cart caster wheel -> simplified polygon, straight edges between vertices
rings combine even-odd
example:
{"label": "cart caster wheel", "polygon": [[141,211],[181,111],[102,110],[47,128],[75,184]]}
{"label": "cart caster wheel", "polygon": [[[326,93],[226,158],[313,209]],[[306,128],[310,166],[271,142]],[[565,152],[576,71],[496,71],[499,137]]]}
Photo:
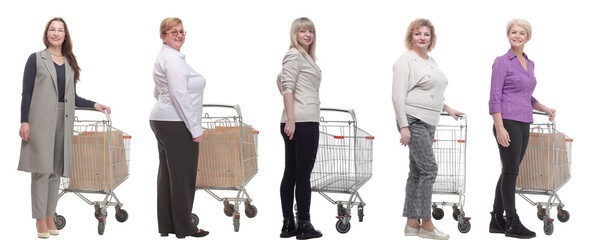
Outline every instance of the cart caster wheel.
{"label": "cart caster wheel", "polygon": [[456,221],[460,221],[459,220],[458,216],[461,215],[461,210],[460,212],[457,208],[457,210],[454,210],[452,215],[454,220]]}
{"label": "cart caster wheel", "polygon": [[347,212],[347,209],[343,207],[343,205],[342,204],[338,204],[337,207],[337,212],[338,216],[346,216]]}
{"label": "cart caster wheel", "polygon": [[364,207],[358,207],[358,212],[357,210],[359,221],[359,222],[363,222],[364,216]]}
{"label": "cart caster wheel", "polygon": [[339,219],[336,223],[336,229],[338,232],[343,234],[348,232],[350,230],[351,226],[350,222],[347,222],[345,225],[342,219]]}
{"label": "cart caster wheel", "polygon": [[554,227],[553,222],[552,222],[549,221],[544,224],[544,233],[547,235],[552,235],[553,231],[554,231]]}
{"label": "cart caster wheel", "polygon": [[444,212],[443,209],[439,208],[436,208],[432,213],[432,217],[437,220],[441,220],[444,216]]}
{"label": "cart caster wheel", "polygon": [[[100,215],[100,213],[94,212],[94,215],[97,220],[99,219]],[[108,214],[106,211],[105,211],[104,215],[101,217],[106,218]]]}
{"label": "cart caster wheel", "polygon": [[190,221],[191,225],[195,227],[197,227],[199,223],[199,218],[196,214],[192,213],[191,212]]}
{"label": "cart caster wheel", "polygon": [[120,213],[121,214],[117,213],[115,215],[116,220],[122,223],[123,222],[127,221],[128,217],[129,216],[127,211],[122,209],[121,208]]}
{"label": "cart caster wheel", "polygon": [[543,208],[541,209],[539,209],[537,213],[537,216],[539,220],[543,221],[545,216],[545,209]]}
{"label": "cart caster wheel", "polygon": [[246,208],[246,209],[245,213],[248,218],[254,218],[257,214],[257,208],[253,205],[249,205],[249,208]]}
{"label": "cart caster wheel", "polygon": [[463,224],[459,223],[458,224],[458,228],[459,232],[464,233],[468,233],[470,231],[471,227],[470,221],[469,220],[465,220]]}
{"label": "cart caster wheel", "polygon": [[234,231],[237,232],[239,231],[240,225],[240,219],[238,214],[238,217],[234,216],[233,219]]}
{"label": "cart caster wheel", "polygon": [[562,210],[560,215],[559,212],[557,216],[557,217],[559,221],[564,223],[568,221],[570,217],[570,215],[568,211],[564,210]]}
{"label": "cart caster wheel", "polygon": [[61,215],[56,215],[55,217],[54,215],[54,220],[57,230],[60,230],[64,228],[66,224],[66,218]]}
{"label": "cart caster wheel", "polygon": [[98,226],[98,233],[99,235],[103,235],[104,234],[105,226],[105,222],[103,221],[99,221]]}
{"label": "cart caster wheel", "polygon": [[231,217],[233,215],[235,207],[233,204],[228,204],[227,206],[229,207],[224,207],[224,214],[229,217]]}

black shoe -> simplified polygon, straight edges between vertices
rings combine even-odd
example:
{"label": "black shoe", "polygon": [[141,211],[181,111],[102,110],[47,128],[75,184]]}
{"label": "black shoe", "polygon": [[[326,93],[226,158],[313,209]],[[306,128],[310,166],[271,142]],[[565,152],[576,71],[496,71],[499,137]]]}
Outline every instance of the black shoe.
{"label": "black shoe", "polygon": [[518,216],[515,217],[507,218],[506,225],[505,236],[525,239],[536,237],[536,233],[529,230],[524,226],[522,224],[520,221]]}
{"label": "black shoe", "polygon": [[168,237],[168,233],[160,233],[161,237]]}
{"label": "black shoe", "polygon": [[283,228],[282,226],[280,237],[283,238],[287,238],[292,237],[297,235],[297,229],[295,223],[294,217],[290,216],[292,217],[284,218],[283,223]]}
{"label": "black shoe", "polygon": [[313,225],[311,224],[309,220],[299,220],[298,226],[297,229],[297,235],[296,239],[305,239],[318,238],[323,236],[321,232],[314,229]]}
{"label": "black shoe", "polygon": [[492,233],[505,233],[506,225],[506,221],[505,221],[503,216],[502,213],[499,214],[495,212],[490,212],[492,217],[491,218],[490,224],[489,227],[489,232]]}
{"label": "black shoe", "polygon": [[[200,231],[198,230],[196,231],[199,231],[191,235],[187,235],[189,236],[194,237],[203,237],[208,235],[209,233],[209,232],[203,229],[200,229]],[[183,239],[186,237],[182,236],[177,236],[178,239]]]}

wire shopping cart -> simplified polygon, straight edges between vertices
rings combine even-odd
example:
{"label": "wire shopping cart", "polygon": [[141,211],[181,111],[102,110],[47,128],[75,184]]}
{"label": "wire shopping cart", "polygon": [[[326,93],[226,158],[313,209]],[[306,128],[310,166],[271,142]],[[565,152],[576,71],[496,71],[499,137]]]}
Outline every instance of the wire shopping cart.
{"label": "wire shopping cart", "polygon": [[[196,181],[196,190],[202,189],[224,205],[223,211],[225,215],[232,218],[235,232],[239,231],[240,221],[240,204],[244,203],[246,216],[253,219],[257,214],[257,208],[251,204],[252,200],[245,187],[258,171],[257,141],[259,132],[251,126],[244,123],[239,105],[203,104],[204,109],[202,121],[203,135],[199,145],[198,171]],[[237,191],[235,197],[221,197],[214,193],[213,190],[226,190]],[[194,226],[198,225],[199,219],[196,214],[191,214],[191,221]]]}
{"label": "wire shopping cart", "polygon": [[[516,184],[516,192],[529,203],[538,208],[537,217],[544,222],[544,234],[551,235],[554,229],[553,222],[555,220],[550,217],[550,208],[557,207],[558,212],[557,217],[560,222],[567,222],[570,217],[569,211],[563,210],[564,206],[557,193],[571,178],[572,145],[573,139],[564,134],[556,130],[555,122],[539,121],[535,118],[535,122],[530,125],[530,133],[529,140],[526,152],[520,166],[520,170]],[[544,202],[534,202],[526,195],[544,195],[549,196],[548,200]],[[540,115],[547,116],[547,114],[538,112],[533,112],[536,116]]]}
{"label": "wire shopping cart", "polygon": [[438,174],[433,186],[433,194],[442,195],[453,195],[458,196],[458,202],[436,201],[432,201],[432,217],[437,220],[444,218],[444,210],[438,206],[452,206],[453,212],[453,217],[458,223],[458,230],[462,233],[467,233],[471,230],[470,217],[465,217],[464,207],[465,201],[466,175],[466,156],[467,134],[467,116],[462,116],[456,121],[447,113],[441,113],[441,117],[440,122],[436,129],[433,145],[433,149],[438,167]]}
{"label": "wire shopping cart", "polygon": [[[118,222],[125,222],[128,218],[128,212],[120,208],[124,206],[113,191],[129,177],[130,145],[131,136],[112,126],[112,122],[109,114],[105,112],[104,117],[97,119],[96,114],[101,112],[88,108],[77,108],[74,123],[72,158],[72,171],[70,177],[61,179],[61,189],[58,199],[68,192],[73,193],[88,204],[94,206],[94,215],[98,222],[98,234],[103,235],[105,229],[108,206],[114,206],[116,211],[115,217]],[[64,217],[56,213],[54,217],[57,229],[63,229],[67,223]],[[102,201],[92,201],[83,195],[88,193],[105,195]]]}
{"label": "wire shopping cart", "polygon": [[[311,176],[311,190],[317,192],[331,203],[337,205],[338,220],[336,224],[336,230],[341,233],[347,233],[351,227],[350,221],[352,208],[356,205],[359,219],[359,223],[363,221],[364,213],[363,209],[366,204],[362,199],[358,191],[372,176],[373,146],[373,136],[358,127],[354,110],[347,110],[327,108],[321,108],[320,129],[320,133],[318,151],[316,161]],[[336,193],[349,194],[348,200],[338,201],[332,199],[327,193]],[[346,119],[342,120],[343,113],[349,115]]]}

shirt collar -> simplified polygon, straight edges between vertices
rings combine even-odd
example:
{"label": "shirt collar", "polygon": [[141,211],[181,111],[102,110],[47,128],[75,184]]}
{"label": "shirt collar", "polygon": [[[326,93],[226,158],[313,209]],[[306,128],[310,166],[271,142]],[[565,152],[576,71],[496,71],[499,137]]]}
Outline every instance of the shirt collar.
{"label": "shirt collar", "polygon": [[[512,60],[517,57],[511,50],[510,48],[507,53],[507,57],[508,56],[510,60]],[[527,54],[523,52],[523,56],[528,60],[528,58]]]}
{"label": "shirt collar", "polygon": [[173,53],[177,55],[183,59],[185,58],[185,55],[184,54],[169,46],[165,44],[163,44],[163,48],[161,49],[165,49],[169,52]]}

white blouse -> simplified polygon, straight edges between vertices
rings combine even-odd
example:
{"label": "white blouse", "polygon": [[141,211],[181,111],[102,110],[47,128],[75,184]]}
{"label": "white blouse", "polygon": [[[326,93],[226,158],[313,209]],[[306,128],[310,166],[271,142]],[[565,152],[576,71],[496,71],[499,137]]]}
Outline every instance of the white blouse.
{"label": "white blouse", "polygon": [[194,139],[202,135],[202,129],[201,124],[203,108],[203,94],[206,83],[205,78],[198,73],[186,63],[184,54],[164,44],[155,61],[153,74],[155,85],[154,92],[154,96],[157,100],[153,108],[150,116],[150,120],[163,121],[183,121]]}

